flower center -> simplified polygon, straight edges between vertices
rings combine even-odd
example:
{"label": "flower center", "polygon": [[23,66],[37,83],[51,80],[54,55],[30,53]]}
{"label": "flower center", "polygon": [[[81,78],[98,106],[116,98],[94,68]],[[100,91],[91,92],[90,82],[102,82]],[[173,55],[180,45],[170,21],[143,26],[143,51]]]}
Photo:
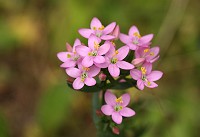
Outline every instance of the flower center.
{"label": "flower center", "polygon": [[114,107],[114,110],[118,112],[119,111],[123,109],[123,106],[117,105]]}
{"label": "flower center", "polygon": [[120,98],[115,99],[116,103],[123,103],[122,97],[118,97]]}
{"label": "flower center", "polygon": [[86,72],[83,72],[81,75],[81,81],[83,82],[88,76]]}
{"label": "flower center", "polygon": [[94,47],[97,51],[99,49],[100,45],[98,43],[94,42]]}
{"label": "flower center", "polygon": [[71,55],[69,54],[67,54],[67,58],[71,58]]}
{"label": "flower center", "polygon": [[148,47],[147,49],[144,50],[144,53],[150,52],[149,51]]}
{"label": "flower center", "polygon": [[138,38],[141,38],[141,35],[137,32],[136,32],[132,35]]}
{"label": "flower center", "polygon": [[116,64],[118,60],[117,58],[112,58],[111,61],[112,64]]}
{"label": "flower center", "polygon": [[103,25],[99,28],[97,29],[100,30],[102,30],[100,31],[104,30],[105,27]]}
{"label": "flower center", "polygon": [[91,56],[97,56],[97,51],[91,51],[93,52],[89,52],[88,55]]}

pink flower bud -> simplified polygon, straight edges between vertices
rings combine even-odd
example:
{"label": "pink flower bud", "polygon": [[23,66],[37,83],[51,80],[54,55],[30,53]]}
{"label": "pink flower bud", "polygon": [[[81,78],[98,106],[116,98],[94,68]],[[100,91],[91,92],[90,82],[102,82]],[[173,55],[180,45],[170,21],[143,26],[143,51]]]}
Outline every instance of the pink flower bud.
{"label": "pink flower bud", "polygon": [[112,127],[112,132],[115,134],[119,135],[120,132],[118,127],[114,126],[116,127]]}
{"label": "pink flower bud", "polygon": [[68,43],[66,43],[66,48],[68,52],[72,52],[72,46]]}
{"label": "pink flower bud", "polygon": [[117,40],[119,38],[120,30],[119,25],[117,25],[114,29],[112,33],[113,36],[115,36],[115,40]]}
{"label": "pink flower bud", "polygon": [[107,76],[103,73],[102,72],[99,76],[100,81],[105,81]]}

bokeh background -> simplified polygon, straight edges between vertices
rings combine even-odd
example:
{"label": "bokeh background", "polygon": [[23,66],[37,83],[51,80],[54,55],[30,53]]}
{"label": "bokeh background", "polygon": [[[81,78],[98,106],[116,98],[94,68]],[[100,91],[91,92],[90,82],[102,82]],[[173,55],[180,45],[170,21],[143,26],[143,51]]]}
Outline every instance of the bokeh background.
{"label": "bokeh background", "polygon": [[61,51],[64,51],[66,42],[73,44],[75,38],[79,38],[86,44],[86,39],[82,38],[77,31],[80,28],[87,28],[92,18],[96,16],[106,25],[114,20],[120,25],[122,33],[127,33],[129,28],[133,25],[138,26],[142,35],[150,33],[154,33],[153,46],[158,45],[161,47],[161,58],[153,67],[164,72],[164,76],[159,82],[159,87],[152,90],[146,89],[142,92],[132,88],[127,91],[132,95],[132,107],[137,112],[137,116],[123,121],[126,126],[123,131],[123,135],[129,137],[136,137],[135,129],[146,129],[141,131],[141,137],[200,137],[200,27],[200,0],[137,0],[59,0],[0,0],[0,137],[96,137],[96,130],[92,120],[92,111],[91,94],[74,91],[67,87],[66,82],[66,76],[64,71],[58,67],[62,63],[57,59],[56,54]]}

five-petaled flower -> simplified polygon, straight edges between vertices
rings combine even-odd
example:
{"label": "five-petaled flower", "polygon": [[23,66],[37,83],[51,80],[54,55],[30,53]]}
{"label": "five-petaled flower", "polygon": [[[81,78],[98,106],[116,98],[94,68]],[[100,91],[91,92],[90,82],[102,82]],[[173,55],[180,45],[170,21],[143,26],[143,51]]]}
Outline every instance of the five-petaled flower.
{"label": "five-petaled flower", "polygon": [[88,86],[94,86],[96,84],[96,80],[92,77],[94,77],[100,72],[100,68],[99,68],[95,66],[91,66],[90,68],[86,67],[83,66],[79,64],[78,67],[79,68],[70,68],[66,69],[66,73],[71,77],[76,78],[73,83],[73,88],[76,89],[81,89],[84,85],[85,83]]}
{"label": "five-petaled flower", "polygon": [[119,35],[121,41],[128,46],[130,46],[128,47],[132,50],[136,50],[136,49],[141,46],[142,47],[147,47],[150,43],[151,39],[152,41],[153,35],[154,34],[150,34],[143,36],[141,36],[137,27],[136,26],[132,26],[129,30],[129,31],[128,35],[124,34],[121,33],[120,36]]}
{"label": "five-petaled flower", "polygon": [[110,34],[113,30],[115,28],[116,24],[115,22],[110,23],[108,26],[104,27],[101,22],[100,22],[98,18],[94,17],[91,22],[90,25],[90,29],[86,29],[86,28],[79,29],[79,31],[80,35],[81,35],[86,38],[89,38],[91,34],[93,34],[97,37],[101,38],[103,40],[111,40],[115,38],[116,37]]}
{"label": "five-petaled flower", "polygon": [[120,97],[118,98],[108,90],[107,90],[105,94],[105,99],[106,105],[103,105],[101,108],[102,112],[106,115],[108,116],[112,116],[112,119],[115,123],[120,124],[122,123],[122,117],[130,117],[135,115],[135,111],[127,107],[128,103],[129,105],[130,99],[130,95],[128,93],[124,94]]}
{"label": "five-petaled flower", "polygon": [[132,69],[130,72],[131,77],[135,80],[137,80],[137,87],[141,90],[145,89],[144,88],[144,85],[150,88],[154,88],[158,86],[154,81],[155,81],[159,80],[162,76],[164,74],[160,71],[152,71],[152,64],[150,63],[146,63],[139,69],[141,70],[136,69]]}

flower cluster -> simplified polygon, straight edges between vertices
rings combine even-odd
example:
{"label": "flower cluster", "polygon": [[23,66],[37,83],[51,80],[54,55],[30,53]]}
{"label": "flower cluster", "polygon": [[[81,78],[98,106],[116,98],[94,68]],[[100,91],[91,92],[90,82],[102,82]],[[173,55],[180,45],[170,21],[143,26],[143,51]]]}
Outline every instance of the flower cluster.
{"label": "flower cluster", "polygon": [[[105,92],[106,90],[111,89],[124,89],[136,86],[139,90],[143,90],[145,86],[149,88],[154,88],[158,86],[155,82],[161,78],[163,74],[161,71],[152,70],[152,64],[159,59],[159,47],[150,47],[153,34],[150,34],[142,36],[136,26],[132,26],[129,30],[128,34],[124,34],[120,32],[119,26],[114,22],[104,27],[100,21],[95,16],[90,23],[90,28],[83,28],[78,30],[79,34],[88,40],[87,46],[78,39],[75,40],[73,47],[67,43],[66,46],[67,52],[60,52],[56,55],[62,62],[61,67],[65,69],[68,76],[73,79],[72,87],[77,90],[80,90],[85,87],[96,87],[99,91],[104,90],[105,95],[105,99],[106,105],[103,105],[101,109],[104,114],[109,116],[111,115],[114,122],[118,124],[122,123],[122,117],[129,117],[135,115],[135,112],[129,108],[126,107],[130,100],[130,96],[127,94],[122,95],[120,98],[116,98],[110,91]],[[121,41],[122,46],[118,47],[117,41]],[[97,82],[97,77],[99,79]]]}

